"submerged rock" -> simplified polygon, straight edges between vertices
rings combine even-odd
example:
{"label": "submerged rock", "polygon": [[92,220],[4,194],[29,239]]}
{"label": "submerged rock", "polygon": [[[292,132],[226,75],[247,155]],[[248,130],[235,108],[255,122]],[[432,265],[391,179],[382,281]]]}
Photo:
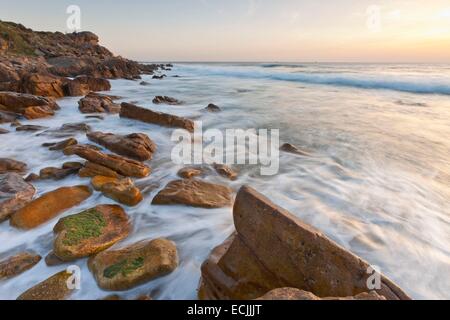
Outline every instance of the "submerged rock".
{"label": "submerged rock", "polygon": [[10,221],[12,226],[22,229],[32,229],[50,220],[66,210],[79,204],[91,196],[92,192],[88,186],[75,186],[73,187],[62,187],[47,193],[36,199],[30,202],[12,215]]}
{"label": "submerged rock", "polygon": [[178,105],[182,104],[182,102],[172,97],[166,96],[155,96],[154,100],[153,98],[153,103],[156,104],[163,104],[174,105]]}
{"label": "submerged rock", "polygon": [[117,242],[127,237],[131,230],[130,224],[126,213],[120,206],[114,205],[100,205],[84,211],[80,213],[62,218],[54,227],[54,232],[56,235],[54,243],[54,255],[63,261],[71,261],[76,259],[93,255],[108,248]]}
{"label": "submerged rock", "polygon": [[135,206],[143,200],[143,197],[139,189],[134,185],[133,181],[129,178],[120,179],[109,177],[99,176],[95,176],[91,182],[95,190],[102,192],[105,196],[110,198],[122,204],[129,206]]}
{"label": "submerged rock", "polygon": [[0,134],[5,134],[9,133],[9,131],[5,129],[1,128],[0,129]]}
{"label": "submerged rock", "polygon": [[110,154],[106,154],[93,148],[89,146],[83,145],[78,145],[74,146],[71,146],[63,150],[65,155],[72,155],[74,154],[91,162],[104,166],[113,170],[124,176],[142,178],[148,176],[151,172],[151,168],[141,162],[140,162],[126,158],[121,156]]}
{"label": "submerged rock", "polygon": [[236,180],[238,175],[237,172],[236,172],[228,166],[224,164],[220,164],[214,163],[213,166],[217,173],[218,173],[222,176],[227,178],[231,180]]}
{"label": "submerged rock", "polygon": [[121,108],[120,117],[124,118],[128,118],[148,123],[169,127],[183,128],[189,131],[194,131],[194,123],[192,120],[165,113],[157,112],[137,106],[132,104],[126,103],[122,103]]}
{"label": "submerged rock", "polygon": [[[307,291],[319,297],[349,297],[368,291],[367,284],[369,264],[338,245],[313,228],[305,224],[285,210],[277,206],[251,188],[245,186],[239,191],[234,205],[233,214],[236,232],[221,245],[213,250],[209,258],[202,264],[202,278],[199,290],[199,299],[254,299],[262,296],[273,289],[289,287]],[[381,289],[375,292],[388,299],[410,299],[402,290],[381,274]]]}
{"label": "submerged rock", "polygon": [[127,290],[139,285],[170,273],[175,270],[178,265],[178,256],[176,247],[174,243],[166,239],[161,238],[149,241],[143,241],[119,250],[107,250],[89,259],[88,264],[89,268],[92,272],[100,288],[114,291],[123,290]]}
{"label": "submerged rock", "polygon": [[220,112],[221,110],[221,108],[220,107],[216,105],[211,103],[211,104],[208,105],[205,109],[206,111],[211,112]]}
{"label": "submerged rock", "polygon": [[184,179],[170,182],[167,186],[160,191],[152,200],[152,204],[159,205],[166,205],[179,204],[197,207],[212,208],[217,208],[231,206],[232,202],[232,189],[222,185],[209,183],[204,181],[192,179]]}
{"label": "submerged rock", "polygon": [[186,167],[181,169],[180,169],[177,174],[179,176],[184,179],[188,179],[193,178],[197,176],[199,176],[203,174],[203,170],[201,168],[195,167]]}
{"label": "submerged rock", "polygon": [[18,254],[17,254],[4,260],[0,261],[0,281],[14,277],[30,269],[36,265],[41,260],[41,256],[31,252],[23,252]]}
{"label": "submerged rock", "polygon": [[119,104],[114,103],[113,99],[109,96],[92,93],[90,93],[78,102],[80,112],[85,113],[119,113],[121,108]]}
{"label": "submerged rock", "polygon": [[92,132],[87,134],[88,139],[103,146],[111,151],[121,155],[142,161],[149,160],[151,159],[153,154],[156,150],[156,145],[148,136],[142,133],[134,133],[127,135],[118,135],[110,133]]}
{"label": "submerged rock", "polygon": [[22,176],[16,173],[8,173],[0,175],[0,222],[1,222],[9,218],[11,214],[12,214],[23,207],[29,202],[31,201],[36,191],[34,187],[23,179]]}
{"label": "submerged rock", "polygon": [[16,131],[33,131],[31,132],[37,131],[41,131],[47,129],[47,127],[38,125],[23,125],[16,127]]}
{"label": "submerged rock", "polygon": [[62,271],[58,273],[38,284],[20,295],[16,300],[63,300],[69,297],[73,290],[68,287],[67,282],[71,279],[72,274],[65,271]]}
{"label": "submerged rock", "polygon": [[386,298],[379,295],[374,291],[368,293],[366,292],[358,294],[354,296],[344,297],[332,297],[320,298],[310,292],[305,291],[295,288],[279,288],[270,291],[261,297],[255,300],[386,300]]}
{"label": "submerged rock", "polygon": [[12,159],[6,158],[0,158],[0,174],[6,173],[9,172],[23,173],[26,171],[27,165],[23,162]]}
{"label": "submerged rock", "polygon": [[289,143],[284,143],[280,148],[280,150],[286,152],[295,154],[305,156],[310,156],[310,154]]}

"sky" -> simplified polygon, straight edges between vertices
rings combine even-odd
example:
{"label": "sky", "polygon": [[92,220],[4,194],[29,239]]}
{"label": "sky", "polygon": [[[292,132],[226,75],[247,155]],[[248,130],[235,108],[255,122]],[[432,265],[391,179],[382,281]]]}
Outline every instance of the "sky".
{"label": "sky", "polygon": [[69,32],[67,25],[67,6],[78,5],[81,12],[81,29],[91,31],[99,35],[102,44],[117,54],[142,61],[255,61],[322,62],[450,62],[450,0],[444,0],[227,0],[129,0],[125,1],[103,0],[43,0],[39,1],[13,0],[0,0],[0,20],[14,21],[36,30]]}

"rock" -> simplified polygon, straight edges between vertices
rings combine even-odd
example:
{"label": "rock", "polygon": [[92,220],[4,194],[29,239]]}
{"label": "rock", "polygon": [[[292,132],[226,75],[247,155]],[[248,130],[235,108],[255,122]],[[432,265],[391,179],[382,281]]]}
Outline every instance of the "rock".
{"label": "rock", "polygon": [[142,81],[141,80],[140,85],[145,86],[149,86],[150,84],[150,83],[146,81]]}
{"label": "rock", "polygon": [[78,162],[64,162],[62,166],[63,169],[71,169],[77,172],[84,166],[82,163]]}
{"label": "rock", "polygon": [[25,163],[15,160],[7,158],[0,158],[0,174],[10,172],[23,173],[27,170],[27,166]]}
{"label": "rock", "polygon": [[91,183],[95,190],[102,192],[105,196],[110,198],[122,204],[129,206],[135,206],[143,200],[143,197],[139,189],[135,187],[133,181],[129,178],[120,179],[109,177],[97,176],[92,179]]}
{"label": "rock", "polygon": [[[0,108],[0,124],[5,123],[10,123],[14,122],[19,119],[21,115],[13,112],[3,111],[2,112]],[[1,109],[1,105],[0,107]]]}
{"label": "rock", "polygon": [[166,96],[155,96],[154,100],[153,98],[153,103],[156,104],[163,104],[174,105],[178,105],[182,104],[182,102],[174,98]]}
{"label": "rock", "polygon": [[180,169],[177,174],[179,176],[184,179],[189,179],[194,177],[199,176],[203,174],[203,170],[201,168],[193,167],[187,167]]}
{"label": "rock", "polygon": [[25,179],[26,182],[31,182],[36,181],[40,179],[39,175],[38,175],[34,173],[30,173]]}
{"label": "rock", "polygon": [[60,98],[65,96],[64,88],[65,82],[63,78],[48,74],[31,73],[24,76],[22,79],[20,86],[22,92],[39,96],[49,97]]}
{"label": "rock", "polygon": [[0,109],[5,109],[2,111],[6,111],[14,113],[23,115],[26,119],[34,119],[46,117],[53,116],[55,111],[59,110],[59,106],[51,99],[39,96],[35,96],[30,94],[25,94],[10,92],[0,92]]}
{"label": "rock", "polygon": [[78,173],[80,177],[88,177],[103,176],[117,178],[123,177],[120,175],[115,171],[104,166],[88,161],[87,161],[84,166]]}
{"label": "rock", "polygon": [[45,258],[45,262],[47,266],[54,266],[61,265],[66,263],[66,261],[64,261],[59,258],[55,255],[53,251],[52,250]]}
{"label": "rock", "polygon": [[149,175],[151,171],[151,168],[140,162],[126,158],[121,156],[110,154],[106,154],[85,145],[77,145],[75,146],[71,146],[65,149],[64,150],[64,154],[69,155],[75,154],[82,158],[87,160],[101,165],[111,169],[115,171],[124,176],[135,177],[140,178],[145,177]]}
{"label": "rock", "polygon": [[310,154],[306,152],[301,150],[297,147],[289,143],[284,143],[280,148],[280,150],[286,152],[295,154],[305,156],[310,156]]}
{"label": "rock", "polygon": [[216,105],[211,103],[211,104],[208,105],[205,109],[206,111],[211,112],[220,112],[221,110],[221,108],[220,107]]}
{"label": "rock", "polygon": [[1,222],[9,218],[9,216],[26,205],[30,201],[31,201],[36,191],[34,187],[30,184],[25,181],[19,174],[15,173],[0,174],[0,222]]}
{"label": "rock", "polygon": [[41,256],[31,252],[22,252],[6,259],[7,260],[0,261],[0,281],[14,277],[30,269],[36,265],[41,260]]}
{"label": "rock", "polygon": [[99,205],[95,207],[84,211],[80,213],[62,218],[54,227],[54,232],[56,235],[54,243],[54,254],[60,259],[64,261],[70,261],[96,254],[108,248],[114,244],[128,236],[131,230],[130,224],[126,213],[120,206],[114,205]]}
{"label": "rock", "polygon": [[37,131],[41,131],[47,129],[47,127],[36,125],[24,125],[16,127],[16,131],[30,131],[32,132]]}
{"label": "rock", "polygon": [[107,80],[102,78],[98,78],[90,76],[78,76],[73,80],[69,82],[66,86],[66,91],[67,95],[72,96],[82,96],[87,94],[91,91],[109,91],[111,88],[111,83]]}
{"label": "rock", "polygon": [[166,78],[166,75],[155,75],[151,78],[154,79],[160,80],[164,79],[165,76]]}
{"label": "rock", "polygon": [[92,132],[87,134],[88,139],[120,155],[142,161],[150,160],[153,154],[156,150],[156,145],[148,136],[142,133],[134,133],[127,135],[117,135],[110,133]]}
{"label": "rock", "polygon": [[9,131],[5,129],[1,128],[0,129],[0,134],[5,134],[9,133]]}
{"label": "rock", "polygon": [[168,274],[175,270],[178,265],[178,256],[175,244],[171,241],[162,238],[149,241],[143,241],[119,250],[107,250],[89,259],[88,264],[89,268],[92,272],[100,288],[114,291],[127,290],[157,278]]}
{"label": "rock", "polygon": [[41,146],[48,147],[50,148],[48,149],[54,151],[57,150],[62,150],[67,147],[69,146],[78,144],[78,142],[76,139],[72,138],[70,138],[63,140],[63,141],[51,143],[45,143]]}
{"label": "rock", "polygon": [[224,177],[225,177],[231,180],[236,180],[238,174],[232,169],[228,166],[227,165],[214,163],[213,166],[214,168],[217,172],[218,173]]}
{"label": "rock", "polygon": [[48,167],[40,170],[39,178],[42,180],[49,179],[57,180],[61,180],[72,174],[76,174],[79,170],[78,168],[64,168]]}
{"label": "rock", "polygon": [[[236,198],[233,210],[234,221],[236,232],[220,246],[214,249],[209,258],[202,264],[202,278],[199,290],[199,299],[254,299],[262,296],[273,289],[291,287],[310,292],[319,297],[344,297],[353,296],[367,291],[367,278],[373,274],[368,273],[369,264],[338,245],[313,228],[307,225],[251,188],[244,185],[240,190]],[[381,274],[381,289],[376,292],[388,299],[410,299],[401,289]]]}
{"label": "rock", "polygon": [[78,102],[80,112],[85,113],[119,113],[121,108],[119,104],[114,103],[112,98],[108,96],[104,95],[94,94],[96,93],[90,93]]}
{"label": "rock", "polygon": [[121,108],[120,117],[124,118],[128,118],[148,123],[155,124],[163,126],[181,128],[185,129],[189,131],[194,131],[194,122],[191,120],[173,115],[168,114],[154,111],[137,106],[132,104],[126,103],[122,103]]}
{"label": "rock", "polygon": [[69,289],[68,282],[71,278],[72,274],[65,271],[61,271],[44,281],[31,288],[25,292],[20,295],[16,300],[63,300],[69,297],[73,290]]}
{"label": "rock", "polygon": [[56,129],[60,132],[64,132],[66,134],[74,134],[80,132],[84,132],[86,133],[91,131],[91,127],[87,124],[82,122],[78,123],[68,123],[64,124],[58,129]]}
{"label": "rock", "polygon": [[320,298],[310,292],[305,291],[294,288],[279,288],[270,291],[261,297],[255,300],[386,300],[386,298],[377,294],[377,293],[373,291],[368,293],[364,292],[354,296],[344,297],[332,297]]}
{"label": "rock", "polygon": [[12,215],[10,221],[12,226],[22,229],[32,229],[50,220],[66,210],[79,204],[88,198],[89,198],[92,192],[88,186],[75,186],[73,187],[62,187],[47,193],[36,199],[30,202]]}
{"label": "rock", "polygon": [[179,204],[197,207],[212,208],[217,208],[229,206],[232,204],[232,190],[226,186],[215,184],[193,179],[184,179],[171,182],[152,199],[152,204],[159,205],[166,205]]}

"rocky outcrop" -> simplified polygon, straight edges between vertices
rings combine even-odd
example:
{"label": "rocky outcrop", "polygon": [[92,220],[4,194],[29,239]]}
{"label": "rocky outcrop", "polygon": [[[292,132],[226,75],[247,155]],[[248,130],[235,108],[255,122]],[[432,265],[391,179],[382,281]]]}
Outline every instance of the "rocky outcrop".
{"label": "rocky outcrop", "polygon": [[315,300],[313,301],[322,300],[386,300],[386,298],[377,294],[376,292],[372,291],[368,293],[364,292],[354,296],[344,297],[330,297],[320,298],[310,292],[305,291],[294,288],[280,288],[272,290],[256,300]]}
{"label": "rocky outcrop", "polygon": [[114,103],[113,98],[106,95],[102,95],[94,93],[90,93],[78,102],[80,112],[85,113],[119,113],[121,108],[119,104]]}
{"label": "rocky outcrop", "polygon": [[95,190],[102,192],[105,196],[114,200],[122,204],[129,206],[135,206],[143,200],[143,197],[139,189],[134,185],[133,181],[129,178],[120,179],[109,177],[97,176],[92,179],[91,183]]}
{"label": "rocky outcrop", "polygon": [[0,261],[0,281],[14,277],[21,274],[35,266],[41,260],[41,256],[31,252],[22,252],[4,260]]}
{"label": "rocky outcrop", "polygon": [[227,165],[223,164],[214,163],[213,166],[217,173],[218,173],[222,176],[227,178],[231,180],[236,180],[238,175],[236,171],[235,171]]}
{"label": "rocky outcrop", "polygon": [[142,133],[134,133],[127,135],[118,135],[110,133],[92,132],[87,134],[88,139],[104,147],[117,154],[141,161],[151,160],[153,154],[156,150],[156,145],[148,136]]}
{"label": "rocky outcrop", "polygon": [[221,110],[221,108],[220,107],[216,105],[211,103],[211,104],[208,105],[205,109],[206,111],[216,113],[216,112],[220,112]]}
{"label": "rocky outcrop", "polygon": [[162,104],[175,105],[179,105],[183,103],[175,98],[167,96],[155,96],[154,100],[153,98],[153,103],[156,104]]}
{"label": "rocky outcrop", "polygon": [[120,117],[132,119],[137,120],[148,123],[155,124],[162,126],[180,128],[190,131],[194,131],[194,122],[191,120],[173,115],[154,111],[147,109],[128,103],[122,103],[121,106]]}
{"label": "rocky outcrop", "polygon": [[[262,296],[273,289],[291,287],[309,292],[319,297],[344,297],[353,296],[370,291],[367,287],[369,264],[338,245],[313,228],[305,224],[285,210],[277,206],[251,188],[245,186],[239,191],[234,205],[233,214],[236,231],[226,242],[214,249],[207,261],[202,266],[202,278],[198,295],[202,299],[254,299]],[[398,287],[384,276],[380,275],[381,289],[375,291],[387,299],[408,299],[407,295]]]}
{"label": "rocky outcrop", "polygon": [[106,154],[93,148],[89,146],[83,145],[77,145],[75,146],[71,146],[63,150],[65,155],[76,155],[89,161],[95,163],[113,170],[124,176],[141,178],[149,175],[151,171],[150,167],[140,162],[126,158],[121,156],[110,154]]}
{"label": "rocky outcrop", "polygon": [[22,173],[26,172],[27,166],[25,163],[13,159],[5,158],[0,158],[0,174],[11,172]]}
{"label": "rocky outcrop", "polygon": [[217,208],[231,206],[232,202],[232,189],[222,185],[209,183],[204,181],[193,179],[184,179],[180,180],[172,181],[157,194],[152,200],[152,204],[157,205],[168,205],[177,204],[207,208]]}
{"label": "rocky outcrop", "polygon": [[101,176],[117,178],[123,177],[115,171],[107,167],[88,161],[87,161],[78,173],[80,177],[90,177]]}
{"label": "rocky outcrop", "polygon": [[27,203],[31,201],[36,191],[34,187],[23,179],[22,176],[16,173],[7,173],[0,175],[0,222],[1,222],[9,218],[9,216],[26,205]]}
{"label": "rocky outcrop", "polygon": [[100,288],[107,290],[127,290],[139,285],[170,273],[175,270],[178,265],[178,256],[175,244],[171,241],[162,238],[149,241],[140,242],[120,250],[108,250],[100,253],[89,260],[88,265],[94,276]]}
{"label": "rocky outcrop", "polygon": [[54,232],[56,235],[54,242],[54,254],[63,261],[70,261],[84,257],[91,256],[108,248],[117,242],[127,237],[131,229],[127,214],[120,206],[114,205],[100,205],[84,211],[80,213],[62,218],[54,227]]}
{"label": "rocky outcrop", "polygon": [[69,297],[73,290],[74,289],[70,289],[67,283],[71,278],[72,274],[65,271],[62,271],[58,273],[29,289],[20,295],[16,300],[63,300]]}
{"label": "rocky outcrop", "polygon": [[[41,96],[36,96],[29,94],[18,93],[12,92],[0,92],[0,110],[6,111],[12,113],[21,115],[28,119],[33,119],[42,118],[50,116],[53,116],[55,111],[59,110],[59,106],[52,100]],[[13,116],[8,119],[13,121]]]}
{"label": "rocky outcrop", "polygon": [[22,229],[32,229],[50,220],[66,210],[79,204],[88,198],[89,198],[92,192],[88,186],[75,186],[73,187],[63,187],[47,193],[36,199],[30,202],[12,215],[10,221],[12,226]]}

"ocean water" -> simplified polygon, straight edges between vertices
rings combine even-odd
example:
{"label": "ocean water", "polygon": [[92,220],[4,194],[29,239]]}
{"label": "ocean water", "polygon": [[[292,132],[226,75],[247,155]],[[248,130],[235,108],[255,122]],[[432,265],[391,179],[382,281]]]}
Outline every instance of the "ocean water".
{"label": "ocean water", "polygon": [[[341,245],[376,266],[415,299],[450,299],[450,65],[364,64],[198,64],[178,63],[164,80],[152,80],[150,76],[142,76],[151,85],[143,86],[137,81],[113,80],[111,94],[122,96],[123,101],[203,121],[203,129],[254,128],[280,129],[280,143],[289,142],[308,152],[308,157],[280,152],[280,170],[275,176],[261,176],[258,166],[239,166],[239,178],[232,182],[214,174],[206,176],[205,180],[230,185],[236,192],[243,183],[250,185],[306,222],[314,226]],[[180,206],[151,206],[151,199],[166,183],[177,178],[176,173],[182,166],[172,163],[170,155],[175,143],[169,139],[174,130],[108,115],[102,120],[85,118],[77,109],[78,98],[65,98],[58,101],[62,108],[55,117],[22,122],[56,128],[65,123],[87,122],[94,130],[124,134],[135,132],[145,132],[159,146],[154,159],[148,162],[154,172],[147,178],[135,181],[144,193],[144,201],[134,208],[125,207],[133,225],[133,233],[115,248],[143,239],[166,237],[176,242],[179,252],[181,266],[172,274],[120,294],[127,298],[149,293],[156,299],[195,299],[202,264],[213,247],[221,243],[233,230],[231,208],[203,209]],[[38,173],[41,168],[61,165],[64,161],[79,160],[76,156],[67,157],[59,152],[49,151],[40,145],[45,142],[62,140],[44,133],[13,132],[0,136],[0,155],[27,162],[30,172]],[[8,223],[0,223],[0,259],[19,250],[33,250],[45,257],[52,249],[53,227],[60,217],[100,204],[115,203],[96,192],[90,199],[37,229],[23,232],[10,227]],[[70,265],[47,267],[42,260],[37,266],[15,278],[0,283],[0,299],[14,299],[25,290]],[[81,289],[73,295],[72,299],[98,299],[110,294],[98,288],[86,265],[86,258],[73,262],[81,268]],[[61,181],[43,181],[35,183],[39,195],[61,186],[88,184],[89,180],[71,176]],[[184,101],[182,106],[152,105],[154,95],[168,95]],[[206,113],[202,110],[208,103],[215,103],[224,110],[220,113]],[[85,134],[74,135],[80,143],[87,142]],[[11,129],[5,123],[2,128]]]}

